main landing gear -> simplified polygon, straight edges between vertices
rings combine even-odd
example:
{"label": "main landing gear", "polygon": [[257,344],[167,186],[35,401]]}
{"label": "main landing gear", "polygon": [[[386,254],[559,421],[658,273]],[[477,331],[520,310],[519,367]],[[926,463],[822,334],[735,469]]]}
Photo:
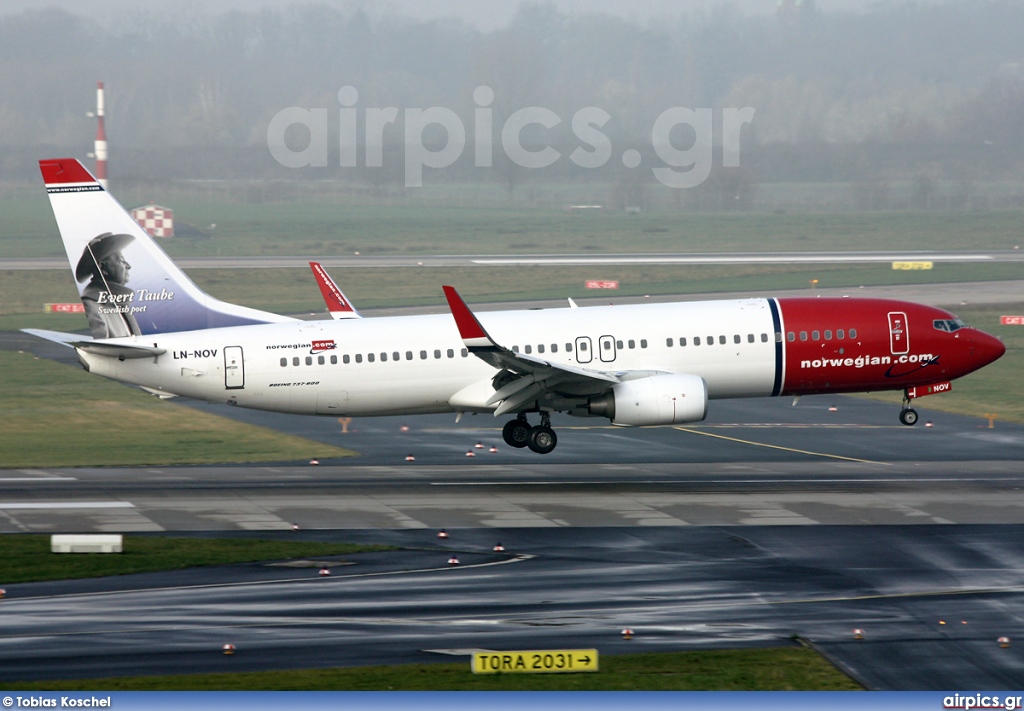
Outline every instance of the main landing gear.
{"label": "main landing gear", "polygon": [[915,410],[910,408],[911,399],[905,390],[902,406],[902,409],[899,416],[900,421],[903,425],[912,426],[916,424],[918,420],[918,414]]}
{"label": "main landing gear", "polygon": [[547,454],[554,450],[557,444],[557,437],[550,425],[550,415],[546,412],[541,412],[541,424],[536,426],[530,426],[525,415],[520,413],[517,418],[506,423],[503,428],[503,439],[510,446],[517,448],[529,447],[533,451],[540,454]]}

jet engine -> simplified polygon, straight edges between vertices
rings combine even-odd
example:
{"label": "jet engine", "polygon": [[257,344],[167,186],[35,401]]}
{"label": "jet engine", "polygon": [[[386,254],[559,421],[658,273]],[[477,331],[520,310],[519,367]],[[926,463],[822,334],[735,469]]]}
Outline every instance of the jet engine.
{"label": "jet engine", "polygon": [[702,421],[706,418],[708,398],[706,382],[700,376],[677,374],[658,374],[615,384],[607,393],[589,398],[588,410],[591,415],[608,417],[614,425],[640,426],[677,424]]}

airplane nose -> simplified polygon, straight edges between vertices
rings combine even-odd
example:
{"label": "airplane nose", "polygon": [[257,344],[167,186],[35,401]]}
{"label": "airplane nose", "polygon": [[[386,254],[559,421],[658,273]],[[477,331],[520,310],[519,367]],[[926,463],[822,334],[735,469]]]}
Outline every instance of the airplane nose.
{"label": "airplane nose", "polygon": [[972,350],[974,358],[980,361],[979,368],[993,362],[1003,356],[1006,350],[1005,344],[997,338],[981,331],[977,331],[972,340]]}

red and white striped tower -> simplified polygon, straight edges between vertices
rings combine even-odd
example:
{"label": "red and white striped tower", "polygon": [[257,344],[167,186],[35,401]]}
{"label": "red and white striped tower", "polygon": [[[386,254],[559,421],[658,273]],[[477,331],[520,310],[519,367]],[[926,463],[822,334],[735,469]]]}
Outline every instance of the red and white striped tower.
{"label": "red and white striped tower", "polygon": [[105,190],[108,190],[107,169],[107,143],[105,133],[104,119],[105,115],[104,94],[104,87],[103,82],[97,82],[97,106],[96,115],[98,123],[96,138],[94,144],[94,152],[96,163],[96,177]]}

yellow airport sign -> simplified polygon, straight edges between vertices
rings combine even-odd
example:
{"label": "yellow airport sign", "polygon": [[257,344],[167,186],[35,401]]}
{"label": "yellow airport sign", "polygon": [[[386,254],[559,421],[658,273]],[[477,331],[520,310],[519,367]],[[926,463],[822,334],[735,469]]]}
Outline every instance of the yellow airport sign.
{"label": "yellow airport sign", "polygon": [[894,261],[892,264],[892,270],[933,270],[933,262],[929,261]]}
{"label": "yellow airport sign", "polygon": [[471,663],[473,674],[524,673],[557,673],[598,672],[598,653],[596,649],[552,650],[474,652]]}

